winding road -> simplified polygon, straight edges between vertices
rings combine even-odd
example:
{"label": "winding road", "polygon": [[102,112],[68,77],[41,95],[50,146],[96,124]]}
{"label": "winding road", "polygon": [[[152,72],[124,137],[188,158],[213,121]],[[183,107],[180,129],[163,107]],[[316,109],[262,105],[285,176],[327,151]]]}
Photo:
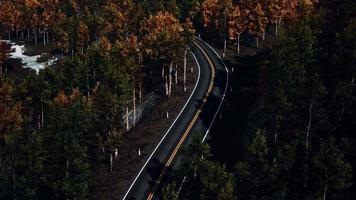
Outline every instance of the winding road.
{"label": "winding road", "polygon": [[190,96],[177,117],[158,143],[153,151],[137,174],[133,179],[126,193],[122,198],[124,200],[141,200],[145,199],[149,200],[154,199],[161,182],[165,175],[174,168],[179,166],[181,157],[180,159],[179,151],[185,148],[190,141],[194,133],[204,133],[203,143],[207,137],[216,117],[218,114],[224,100],[227,91],[229,80],[228,70],[217,53],[206,43],[198,38],[196,38],[192,49],[193,56],[198,66],[198,78],[195,86]]}

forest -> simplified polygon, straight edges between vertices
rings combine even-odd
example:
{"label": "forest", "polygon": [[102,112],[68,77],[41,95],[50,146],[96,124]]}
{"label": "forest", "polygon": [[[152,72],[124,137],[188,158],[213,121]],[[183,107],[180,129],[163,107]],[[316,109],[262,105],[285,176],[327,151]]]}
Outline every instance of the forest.
{"label": "forest", "polygon": [[[218,21],[214,20],[215,32],[205,33],[206,40],[212,40],[214,33],[220,40],[221,53],[227,45],[225,63],[237,72],[232,74],[231,93],[225,104],[225,108],[208,144],[202,144],[198,137],[186,153],[186,166],[172,174],[161,191],[162,199],[289,199],[355,199],[355,178],[354,174],[356,165],[355,153],[356,107],[355,90],[356,26],[355,22],[356,5],[354,1],[321,1],[311,3],[297,4],[296,10],[289,12],[288,18],[283,18],[283,9],[279,18],[271,18],[268,8],[274,7],[254,4],[257,11],[249,10],[249,1],[242,1],[228,10],[227,23],[229,38],[224,42],[225,30],[219,31]],[[249,21],[253,12],[259,13],[254,24]],[[224,24],[225,16],[219,18]],[[233,22],[229,16],[239,20]],[[256,49],[251,51],[254,42]],[[220,45],[216,40],[214,44]]]}
{"label": "forest", "polygon": [[[354,175],[356,164],[355,140],[356,126],[355,103],[356,35],[356,3],[351,0],[271,0],[267,1],[257,0],[234,1],[230,0],[72,0],[0,0],[0,199],[95,199],[97,171],[103,168],[110,172],[112,154],[122,151],[123,136],[133,126],[126,117],[144,97],[145,91],[157,90],[167,99],[171,98],[174,88],[181,84],[186,92],[187,54],[190,50],[194,35],[200,36],[220,49],[225,61],[229,61],[228,52],[239,59],[246,57],[246,46],[254,50],[258,69],[255,81],[262,109],[259,114],[259,123],[254,122],[253,133],[248,135],[239,156],[231,164],[218,158],[208,144],[200,144],[198,139],[192,143],[187,155],[187,166],[184,172],[188,177],[182,192],[177,194],[182,178],[178,176],[165,185],[160,193],[162,199],[291,199],[351,199],[355,196]],[[55,56],[57,60],[54,64],[36,72],[32,70],[20,71],[10,62],[11,47],[5,40],[20,42],[31,48]],[[230,122],[236,122],[234,116],[238,110],[230,109]],[[238,103],[231,98],[228,103],[233,105]]]}

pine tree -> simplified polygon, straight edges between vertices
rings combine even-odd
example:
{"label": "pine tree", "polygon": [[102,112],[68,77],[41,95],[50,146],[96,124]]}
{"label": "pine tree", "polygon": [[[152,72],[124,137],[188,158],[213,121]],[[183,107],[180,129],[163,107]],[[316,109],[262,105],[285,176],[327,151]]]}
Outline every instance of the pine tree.
{"label": "pine tree", "polygon": [[87,199],[89,190],[88,182],[89,175],[88,146],[84,145],[86,144],[84,139],[87,134],[89,127],[88,111],[78,91],[74,90],[72,94],[68,96],[61,92],[54,100],[51,106],[51,113],[46,130],[46,139],[45,137],[46,148],[48,152],[48,158],[45,162],[47,163],[45,167],[45,175],[49,185],[51,192],[47,194],[46,198],[50,198]]}
{"label": "pine tree", "polygon": [[335,139],[331,138],[330,140],[324,141],[321,143],[319,151],[313,156],[312,161],[313,166],[312,167],[314,171],[315,179],[317,183],[317,192],[314,192],[315,198],[326,200],[324,199],[331,199],[342,198],[344,193],[352,184],[352,165],[345,160],[345,156],[340,147],[335,143]]}

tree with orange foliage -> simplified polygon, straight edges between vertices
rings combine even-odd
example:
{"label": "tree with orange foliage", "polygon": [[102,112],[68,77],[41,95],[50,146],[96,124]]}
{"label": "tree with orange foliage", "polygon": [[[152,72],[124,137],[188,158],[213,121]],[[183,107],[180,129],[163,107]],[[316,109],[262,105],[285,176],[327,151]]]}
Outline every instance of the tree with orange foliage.
{"label": "tree with orange foliage", "polygon": [[43,11],[41,18],[40,24],[43,30],[43,44],[46,45],[46,43],[49,43],[49,30],[53,28],[57,20],[56,11],[58,5],[58,1],[56,0],[44,0],[41,4]]}
{"label": "tree with orange foliage", "polygon": [[27,38],[30,38],[30,30],[32,26],[31,26],[32,24],[31,19],[32,21],[32,16],[35,14],[36,10],[37,6],[38,8],[39,2],[36,0],[24,0],[23,5],[23,13],[24,11],[23,20],[25,25],[27,29]]}
{"label": "tree with orange foliage", "polygon": [[124,40],[128,33],[131,33],[130,28],[134,28],[132,21],[136,18],[134,17],[135,9],[135,3],[131,0],[127,0],[125,1],[107,1],[102,7],[102,15],[100,20],[101,22],[99,33],[100,36],[105,36],[112,41],[114,41],[117,39]]}
{"label": "tree with orange foliage", "polygon": [[11,40],[11,32],[15,31],[17,33],[21,27],[22,22],[21,19],[23,19],[21,10],[20,10],[18,4],[17,6],[16,2],[9,0],[2,0],[0,3],[0,11],[1,9],[0,16],[0,22],[5,28],[8,35],[8,39]]}
{"label": "tree with orange foliage", "polygon": [[[172,84],[172,80],[173,62],[177,62],[179,57],[184,50],[186,45],[185,40],[182,36],[184,29],[182,25],[171,13],[159,11],[156,16],[151,16],[147,19],[144,22],[141,29],[141,33],[144,35],[143,40],[144,53],[152,59],[158,61],[162,63],[162,77],[166,83],[166,95],[170,97]],[[168,74],[164,72],[168,70]]]}
{"label": "tree with orange foliage", "polygon": [[293,22],[300,17],[302,17],[308,14],[318,0],[287,0],[289,1],[284,0],[281,5],[282,7],[282,17],[285,22],[290,23],[288,22]]}
{"label": "tree with orange foliage", "polygon": [[207,27],[212,24],[214,24],[216,29],[220,32],[225,32],[223,33],[224,37],[224,48],[223,55],[225,54],[227,45],[227,41],[226,38],[228,37],[227,30],[229,29],[228,24],[228,20],[230,8],[232,7],[232,1],[230,0],[205,0],[202,4],[201,11],[202,13],[204,26]]}
{"label": "tree with orange foliage", "polygon": [[[132,85],[132,100],[134,119],[133,123],[135,124],[136,116],[136,93],[137,81],[138,79],[139,93],[139,101],[142,97],[142,74],[143,56],[141,50],[141,44],[138,40],[137,36],[134,34],[130,34],[123,43],[118,40],[115,45],[115,49],[119,52],[118,59],[124,67],[124,69],[131,79]],[[128,112],[126,121],[128,122]]]}
{"label": "tree with orange foliage", "polygon": [[89,32],[88,26],[82,21],[79,21],[78,26],[77,24],[76,32],[77,36],[76,43],[77,51],[80,51],[83,55],[84,51],[84,47],[88,45],[90,41]]}
{"label": "tree with orange foliage", "polygon": [[238,4],[231,9],[229,19],[229,36],[230,40],[237,40],[238,55],[240,52],[240,36],[245,30],[246,29],[244,12],[242,12],[241,8]]}
{"label": "tree with orange foliage", "polygon": [[98,47],[100,51],[101,54],[107,57],[108,57],[112,48],[112,45],[107,37],[103,36],[99,38]]}
{"label": "tree with orange foliage", "polygon": [[63,52],[62,53],[61,57],[63,57],[63,53],[67,54],[69,51],[70,47],[69,36],[67,32],[63,30],[61,30],[56,34],[58,34],[57,47],[59,49]]}
{"label": "tree with orange foliage", "polygon": [[283,0],[270,0],[272,1],[268,1],[267,10],[267,15],[268,19],[271,23],[275,25],[275,33],[276,37],[278,34],[278,27],[281,22],[283,15]]}
{"label": "tree with orange foliage", "polygon": [[[187,44],[191,43],[191,42],[193,39],[192,34],[195,33],[194,27],[192,22],[190,18],[186,18],[186,23],[182,25],[184,29],[183,36],[184,37],[186,41],[184,42]],[[187,55],[189,48],[188,46],[187,46],[184,52],[183,65],[183,89],[185,93],[187,90],[186,84],[187,74],[186,76],[187,70]],[[176,75],[176,79],[178,77],[177,73]],[[178,71],[177,69],[176,72]]]}
{"label": "tree with orange foliage", "polygon": [[256,46],[259,47],[259,40],[260,38],[264,39],[265,37],[266,26],[268,21],[265,12],[262,8],[262,5],[258,2],[248,2],[244,5],[246,6],[246,11],[245,9],[247,20],[247,28],[250,34],[254,35],[256,38]]}

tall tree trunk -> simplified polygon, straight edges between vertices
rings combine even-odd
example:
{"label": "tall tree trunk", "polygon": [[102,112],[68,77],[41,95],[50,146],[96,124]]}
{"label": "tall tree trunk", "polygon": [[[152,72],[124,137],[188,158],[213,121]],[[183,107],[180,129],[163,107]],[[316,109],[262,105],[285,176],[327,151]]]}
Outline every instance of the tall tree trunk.
{"label": "tall tree trunk", "polygon": [[38,114],[37,117],[37,121],[38,129],[41,129],[41,114]]}
{"label": "tall tree trunk", "polygon": [[1,63],[0,64],[0,79],[2,77],[3,73],[3,67]]}
{"label": "tall tree trunk", "polygon": [[27,37],[29,40],[30,36],[30,27],[28,27],[27,30]]}
{"label": "tall tree trunk", "polygon": [[67,157],[66,162],[66,177],[69,177],[69,161]]}
{"label": "tall tree trunk", "polygon": [[35,27],[34,31],[35,41],[35,45],[37,45],[37,29]]}
{"label": "tall tree trunk", "polygon": [[44,27],[43,30],[43,45],[46,46],[46,33]]}
{"label": "tall tree trunk", "polygon": [[13,194],[13,198],[14,200],[17,199],[16,196],[16,191],[15,193],[16,189],[16,173],[14,168],[12,166],[12,171],[11,169],[12,173],[12,179],[13,183],[12,186]]}
{"label": "tall tree trunk", "polygon": [[162,75],[161,73],[162,79],[163,81],[165,77],[165,70],[163,65],[162,67],[162,72],[161,70]]}
{"label": "tall tree trunk", "polygon": [[41,104],[41,127],[45,126],[44,125],[44,107],[42,102]]}
{"label": "tall tree trunk", "polygon": [[86,83],[87,87],[87,97],[90,97],[90,91],[89,78],[89,69],[86,75],[86,79],[87,85]]}
{"label": "tall tree trunk", "polygon": [[306,132],[305,150],[305,156],[304,173],[304,184],[305,190],[307,189],[308,185],[308,174],[307,176],[308,170],[308,166],[309,148],[309,144],[310,132],[312,121],[312,111],[314,103],[314,100],[312,100],[309,106],[309,117],[308,124]]}
{"label": "tall tree trunk", "polygon": [[277,38],[278,34],[278,20],[276,20],[275,25],[275,35]]}
{"label": "tall tree trunk", "polygon": [[129,112],[128,101],[126,104],[126,129],[128,132],[129,128]]}
{"label": "tall tree trunk", "polygon": [[326,200],[326,196],[327,192],[328,184],[325,184],[324,187],[323,196],[323,200]]}
{"label": "tall tree trunk", "polygon": [[178,82],[178,67],[176,62],[175,67],[175,83],[177,86]]}
{"label": "tall tree trunk", "polygon": [[227,46],[227,41],[225,36],[224,41],[224,48],[223,46],[224,50],[223,48],[223,53],[222,57],[225,57]]}
{"label": "tall tree trunk", "polygon": [[133,100],[132,98],[133,102],[133,125],[135,125],[136,121],[136,91],[135,82],[135,78],[133,74]]}
{"label": "tall tree trunk", "polygon": [[169,69],[169,95],[167,96],[171,96],[172,86],[172,75],[173,67],[173,63],[171,62]]}
{"label": "tall tree trunk", "polygon": [[256,40],[256,45],[258,49],[259,47],[259,39],[257,35]]}
{"label": "tall tree trunk", "polygon": [[187,53],[188,49],[186,49],[184,55],[183,71],[184,70],[183,74],[184,72],[183,77],[183,82],[184,92],[188,91],[187,90],[186,83],[187,64]]}
{"label": "tall tree trunk", "polygon": [[111,152],[110,154],[110,171],[114,170],[113,169],[113,157]]}
{"label": "tall tree trunk", "polygon": [[222,57],[225,57],[227,46],[227,18],[228,17],[224,16],[224,44]]}
{"label": "tall tree trunk", "polygon": [[140,80],[139,85],[139,100],[141,103],[142,99],[142,83]]}
{"label": "tall tree trunk", "polygon": [[237,45],[238,51],[238,56],[240,53],[240,34],[239,32],[238,36],[237,40],[238,39]]}
{"label": "tall tree trunk", "polygon": [[169,89],[168,78],[169,77],[165,76],[165,81],[164,79],[165,85],[165,89],[166,95],[168,98],[169,94]]}
{"label": "tall tree trunk", "polygon": [[323,194],[323,200],[326,200],[326,196],[328,187],[328,169],[326,166],[325,173],[325,180]]}
{"label": "tall tree trunk", "polygon": [[283,199],[285,199],[287,186],[287,182],[286,181],[283,185],[282,198]]}

